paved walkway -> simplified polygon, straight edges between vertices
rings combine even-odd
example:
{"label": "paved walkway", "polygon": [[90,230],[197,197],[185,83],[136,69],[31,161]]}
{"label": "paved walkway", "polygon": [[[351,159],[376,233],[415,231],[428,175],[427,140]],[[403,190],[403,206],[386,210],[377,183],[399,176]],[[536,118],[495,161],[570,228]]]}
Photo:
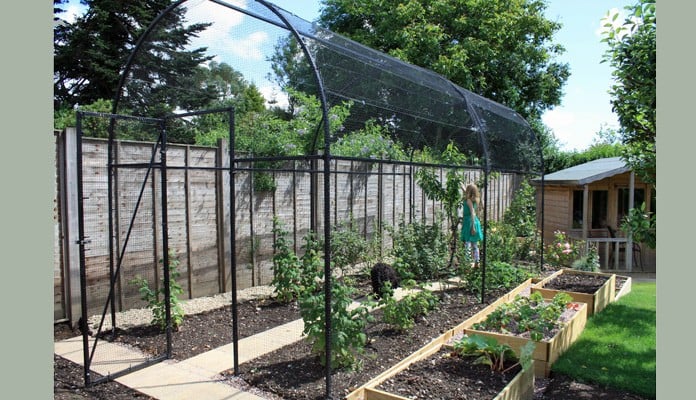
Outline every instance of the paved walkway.
{"label": "paved walkway", "polygon": [[[196,398],[210,400],[255,400],[264,398],[241,390],[223,382],[220,373],[233,368],[233,344],[229,344],[181,361],[167,360],[117,378],[115,381],[154,398],[161,400],[180,400]],[[299,319],[266,331],[239,340],[239,360],[240,364],[293,343],[302,339],[303,321]],[[104,376],[121,371],[145,361],[147,357],[139,350],[100,340],[97,345],[91,365],[91,370]],[[80,336],[54,343],[54,353],[80,365],[84,365],[83,346],[83,337]],[[401,299],[407,292],[400,288],[395,290],[394,298]],[[440,284],[432,284],[430,290],[441,290]],[[90,338],[90,350],[95,342]],[[360,305],[354,302],[351,307]]]}

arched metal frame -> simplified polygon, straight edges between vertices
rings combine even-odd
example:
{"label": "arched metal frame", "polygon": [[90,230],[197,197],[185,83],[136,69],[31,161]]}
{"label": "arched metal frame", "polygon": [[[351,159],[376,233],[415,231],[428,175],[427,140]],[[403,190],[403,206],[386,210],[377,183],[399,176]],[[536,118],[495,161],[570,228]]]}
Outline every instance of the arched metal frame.
{"label": "arched metal frame", "polygon": [[[278,21],[270,19],[251,10],[244,9],[234,4],[218,0],[208,1],[289,31],[297,41],[310,65],[317,86],[323,120],[324,147],[322,152],[324,181],[324,199],[331,199],[330,182],[330,162],[332,158],[330,149],[331,137],[329,122],[329,104],[321,70],[308,48],[305,38],[311,38],[329,46],[337,46],[296,25],[290,20],[303,21],[297,17],[265,0],[255,0],[255,2],[265,7],[277,17]],[[491,156],[486,138],[487,130],[485,120],[473,105],[475,102],[480,108],[490,106],[506,110],[504,117],[521,127],[521,134],[532,135],[537,148],[539,160],[538,170],[531,171],[541,175],[541,235],[543,239],[544,197],[544,163],[541,143],[525,120],[515,112],[490,100],[483,98],[460,87],[435,73],[383,55],[385,59],[391,59],[400,66],[412,69],[427,76],[431,80],[447,86],[460,97],[474,125],[470,130],[477,131],[479,144],[482,150],[483,170],[486,183],[483,188],[484,196],[484,204],[488,204],[488,179],[492,171],[496,168],[491,161]],[[323,205],[324,221],[324,272],[326,279],[324,287],[325,300],[326,342],[326,359],[331,360],[331,258],[330,245],[331,231],[330,202],[325,200]],[[125,65],[121,74],[113,104],[113,113],[117,114],[124,87],[136,55],[163,18],[170,12],[189,0],[178,0],[170,5],[155,18],[138,40]],[[235,257],[232,256],[232,283],[233,328],[234,354],[234,371],[238,374],[238,337],[237,330]],[[483,303],[486,274],[486,259],[485,255],[487,216],[487,207],[484,207],[483,224],[484,230],[481,298]],[[331,398],[331,369],[330,362],[326,362],[326,388],[327,398]],[[231,131],[230,156],[230,179],[234,174],[234,135]],[[234,239],[234,218],[231,218],[232,227],[231,231],[232,255],[235,254]],[[375,51],[353,42],[352,45],[363,50]],[[114,140],[113,129],[110,129],[110,144]],[[540,265],[543,265],[543,251],[540,251]],[[234,196],[231,189],[230,200],[234,206]],[[234,119],[234,113],[230,112],[230,119]],[[356,51],[352,48],[346,51]],[[164,251],[165,258],[168,251]],[[344,38],[340,40],[350,41]]]}

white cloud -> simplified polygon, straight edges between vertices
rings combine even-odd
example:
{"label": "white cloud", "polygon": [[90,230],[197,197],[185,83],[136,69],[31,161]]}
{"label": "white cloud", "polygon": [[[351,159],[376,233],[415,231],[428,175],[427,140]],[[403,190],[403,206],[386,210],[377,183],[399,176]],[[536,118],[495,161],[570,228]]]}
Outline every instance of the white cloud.
{"label": "white cloud", "polygon": [[[212,25],[200,33],[198,38],[193,38],[191,45],[193,47],[202,47],[215,48],[216,43],[223,43],[224,39],[232,35],[234,28],[242,24],[244,20],[244,15],[237,11],[206,0],[202,0],[201,2],[189,4],[188,2],[183,4],[187,8],[186,19],[188,24],[199,23],[212,23]],[[231,0],[227,3],[243,8],[247,8],[246,1],[240,0]]]}
{"label": "white cloud", "polygon": [[266,100],[266,105],[267,107],[271,106],[270,102],[275,100],[275,104],[271,104],[274,106],[277,106],[284,109],[287,109],[289,105],[289,101],[287,96],[278,86],[274,85],[266,85],[258,88],[259,90]]}
{"label": "white cloud", "polygon": [[561,149],[567,151],[575,149],[579,149],[587,147],[591,142],[591,133],[589,139],[582,140],[581,137],[584,135],[577,131],[577,119],[575,113],[560,108],[556,108],[548,111],[542,116],[542,120],[545,125],[552,130],[554,136],[558,139]]}
{"label": "white cloud", "polygon": [[542,117],[542,121],[548,128],[552,130],[554,135],[558,140],[561,150],[567,151],[576,150],[580,151],[585,150],[590,146],[597,137],[597,134],[603,126],[610,128],[618,128],[618,123],[614,114],[599,113],[595,111],[588,110],[575,112],[569,110],[562,107],[558,107],[545,113]]}
{"label": "white cloud", "polygon": [[262,45],[268,40],[269,36],[267,32],[263,31],[258,31],[250,34],[243,38],[234,40],[231,41],[230,51],[234,54],[244,59],[255,61],[259,61],[263,60]]}
{"label": "white cloud", "polygon": [[556,108],[547,112],[542,116],[542,121],[553,130],[566,128],[573,125],[576,119],[574,113],[568,111],[561,108]]}
{"label": "white cloud", "polygon": [[[269,39],[269,34],[261,30],[254,31],[243,36],[244,30],[249,31],[249,27],[243,26],[246,16],[240,12],[208,1],[204,1],[189,6],[186,16],[188,24],[207,22],[213,24],[200,33],[199,37],[193,39],[190,46],[194,48],[204,47],[208,49],[207,53],[215,56],[216,61],[227,61],[228,55],[233,55],[249,61],[264,61],[263,46]],[[232,0],[227,2],[243,9],[247,8],[247,2],[242,0]]]}

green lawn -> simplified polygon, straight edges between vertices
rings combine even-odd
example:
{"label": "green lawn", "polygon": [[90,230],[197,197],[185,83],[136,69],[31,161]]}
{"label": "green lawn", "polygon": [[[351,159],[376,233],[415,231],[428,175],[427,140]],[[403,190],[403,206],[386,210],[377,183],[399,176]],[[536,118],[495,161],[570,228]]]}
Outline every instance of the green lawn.
{"label": "green lawn", "polygon": [[589,319],[584,330],[578,340],[553,364],[552,371],[567,375],[579,381],[598,383],[602,385],[629,391],[645,397],[656,397],[656,283],[633,283],[631,292]]}

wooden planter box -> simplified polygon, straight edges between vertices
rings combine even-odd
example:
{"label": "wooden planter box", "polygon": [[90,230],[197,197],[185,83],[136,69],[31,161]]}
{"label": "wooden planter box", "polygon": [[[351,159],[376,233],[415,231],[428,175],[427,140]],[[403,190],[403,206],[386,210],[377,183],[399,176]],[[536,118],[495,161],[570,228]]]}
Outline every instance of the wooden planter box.
{"label": "wooden planter box", "polygon": [[[534,395],[534,388],[535,382],[534,369],[533,367],[526,370],[521,370],[501,391],[493,400],[532,400]],[[360,394],[353,397],[347,397],[347,399],[354,400],[411,400],[411,399],[395,394],[387,392],[371,387],[365,387]],[[388,379],[389,377],[384,378]]]}
{"label": "wooden planter box", "polygon": [[[489,310],[487,314],[500,304],[511,301],[518,294],[531,288],[532,280],[528,279],[513,290],[502,296],[483,310],[435,339],[390,368],[355,390],[345,397],[346,400],[410,400],[401,396],[376,389],[380,384],[408,367],[412,364],[437,352],[451,340],[455,333],[461,332],[463,326],[468,326],[482,319],[477,317],[484,311]],[[536,359],[532,367],[526,371],[521,371],[500,393],[494,400],[532,400],[534,392],[534,379],[536,375]],[[519,348],[515,352],[519,355]]]}
{"label": "wooden planter box", "polygon": [[[573,299],[576,302],[586,303],[588,306],[587,316],[589,317],[599,312],[616,299],[615,292],[615,274],[611,274],[595,272],[591,272],[567,269],[561,269],[532,286],[531,292],[540,292],[545,299],[551,299],[557,294],[561,292],[568,293]],[[589,275],[605,277],[609,279],[593,294],[565,291],[543,288],[546,284],[561,274]],[[630,282],[629,284],[629,292],[630,290]]]}
{"label": "wooden planter box", "polygon": [[[572,343],[577,339],[584,328],[587,317],[587,305],[583,303],[579,303],[581,307],[571,319],[554,337],[549,340],[543,340],[538,342],[532,356],[534,360],[534,375],[538,377],[548,377],[550,373],[552,364],[556,361],[561,354],[569,348]],[[504,343],[509,345],[514,350],[516,354],[520,353],[522,347],[531,340],[515,336],[466,328],[463,333],[469,336],[475,334],[493,337],[500,343]]]}
{"label": "wooden planter box", "polygon": [[[580,308],[552,339],[538,342],[533,354],[534,364],[534,374],[538,377],[548,377],[553,363],[580,335],[586,325],[588,305],[579,301]],[[502,303],[512,302],[516,295],[526,290],[533,288],[532,281],[529,280],[522,285],[510,292],[453,329],[452,335],[463,334],[471,335],[476,334],[494,337],[500,343],[507,343],[518,355],[523,346],[530,340],[516,336],[476,330],[471,328],[475,323],[481,322]]]}

